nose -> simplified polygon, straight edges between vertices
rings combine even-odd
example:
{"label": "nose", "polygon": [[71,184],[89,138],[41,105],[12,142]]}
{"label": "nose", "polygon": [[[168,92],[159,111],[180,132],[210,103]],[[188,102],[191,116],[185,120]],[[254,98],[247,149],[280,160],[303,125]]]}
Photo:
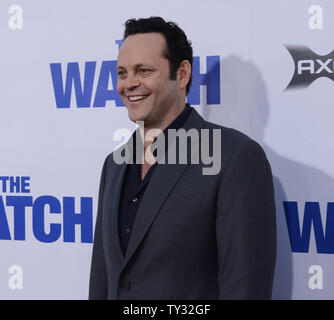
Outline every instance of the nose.
{"label": "nose", "polygon": [[139,85],[140,87],[140,83],[138,79],[135,75],[128,75],[126,80],[125,83],[125,88],[128,90],[132,90],[138,87]]}

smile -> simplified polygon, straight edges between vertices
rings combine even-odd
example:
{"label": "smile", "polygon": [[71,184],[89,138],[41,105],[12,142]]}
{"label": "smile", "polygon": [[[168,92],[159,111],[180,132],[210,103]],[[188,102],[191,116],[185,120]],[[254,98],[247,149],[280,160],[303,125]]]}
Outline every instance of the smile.
{"label": "smile", "polygon": [[138,95],[136,96],[128,96],[129,101],[133,102],[135,101],[139,101],[144,99],[150,95]]}

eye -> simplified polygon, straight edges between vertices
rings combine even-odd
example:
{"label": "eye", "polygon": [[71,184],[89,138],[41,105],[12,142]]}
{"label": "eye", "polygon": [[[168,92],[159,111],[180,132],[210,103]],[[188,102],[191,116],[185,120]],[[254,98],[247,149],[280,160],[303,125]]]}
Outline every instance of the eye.
{"label": "eye", "polygon": [[121,76],[125,75],[125,71],[123,70],[118,70],[117,74],[119,75],[117,76]]}
{"label": "eye", "polygon": [[144,68],[140,68],[139,71],[139,73],[146,74],[150,72],[151,70]]}

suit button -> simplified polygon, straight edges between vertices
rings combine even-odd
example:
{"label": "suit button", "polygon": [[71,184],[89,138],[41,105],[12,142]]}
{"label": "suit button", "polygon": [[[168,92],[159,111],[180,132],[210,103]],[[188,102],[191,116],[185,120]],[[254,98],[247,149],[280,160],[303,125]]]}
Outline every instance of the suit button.
{"label": "suit button", "polygon": [[131,286],[131,283],[128,281],[124,282],[123,282],[121,286],[122,289],[127,291],[130,290]]}
{"label": "suit button", "polygon": [[138,200],[137,196],[136,198],[135,196],[133,199],[132,197],[132,202],[137,202]]}

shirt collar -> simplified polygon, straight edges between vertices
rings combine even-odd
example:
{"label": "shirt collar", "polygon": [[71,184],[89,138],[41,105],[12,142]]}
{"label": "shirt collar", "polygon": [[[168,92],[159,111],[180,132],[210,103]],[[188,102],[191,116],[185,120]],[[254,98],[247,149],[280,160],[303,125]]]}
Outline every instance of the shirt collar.
{"label": "shirt collar", "polygon": [[163,133],[167,136],[169,128],[170,129],[174,129],[178,130],[178,129],[182,128],[190,114],[192,110],[192,109],[188,103],[187,103],[184,109],[183,110],[177,117],[174,121],[170,123],[168,127],[163,130]]}
{"label": "shirt collar", "polygon": [[[177,130],[183,127],[192,111],[192,107],[187,103],[186,103],[185,107],[181,113],[158,135],[164,135],[165,139],[165,146],[167,152],[168,142],[168,131],[169,129],[173,129]],[[136,142],[137,134],[139,134],[139,130],[136,130],[132,136],[133,144],[133,149],[134,161],[135,163],[136,155]],[[142,140],[139,136],[139,141],[141,148],[142,146]],[[157,140],[156,136],[153,141],[155,142]]]}

